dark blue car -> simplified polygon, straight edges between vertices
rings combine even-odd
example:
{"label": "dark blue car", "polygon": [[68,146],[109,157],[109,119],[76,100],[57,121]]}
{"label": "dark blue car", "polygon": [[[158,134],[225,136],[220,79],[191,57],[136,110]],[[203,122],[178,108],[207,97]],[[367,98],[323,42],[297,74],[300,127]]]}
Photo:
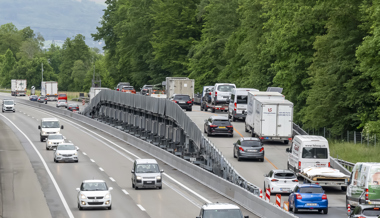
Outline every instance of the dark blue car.
{"label": "dark blue car", "polygon": [[313,184],[300,184],[295,187],[294,191],[290,194],[288,202],[289,202],[289,209],[292,209],[294,213],[297,213],[300,209],[313,210],[317,210],[326,214],[328,213],[328,201],[327,196],[321,186]]}
{"label": "dark blue car", "polygon": [[30,101],[37,101],[38,100],[38,96],[37,95],[34,95],[30,96],[29,100],[30,98]]}

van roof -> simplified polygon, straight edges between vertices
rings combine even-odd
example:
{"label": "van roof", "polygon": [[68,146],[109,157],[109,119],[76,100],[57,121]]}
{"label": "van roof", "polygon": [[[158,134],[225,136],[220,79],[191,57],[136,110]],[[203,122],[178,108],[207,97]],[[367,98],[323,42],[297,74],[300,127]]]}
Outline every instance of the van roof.
{"label": "van roof", "polygon": [[259,90],[258,89],[248,88],[236,88],[232,89],[232,92],[235,92],[233,91],[238,92],[247,92],[247,96],[249,91],[255,92],[259,92]]}
{"label": "van roof", "polygon": [[157,161],[154,159],[136,159],[136,163],[139,164],[148,164],[152,163],[157,164]]}
{"label": "van roof", "polygon": [[201,207],[205,210],[215,210],[232,209],[240,209],[239,207],[233,204],[227,203],[208,203],[204,205]]}
{"label": "van roof", "polygon": [[257,99],[257,101],[262,103],[265,104],[282,104],[293,105],[293,103],[288,100],[284,99]]}
{"label": "van roof", "polygon": [[376,162],[358,162],[355,164],[359,164],[372,165],[380,165],[380,163]]}
{"label": "van roof", "polygon": [[60,121],[56,118],[42,118],[42,121]]}
{"label": "van roof", "polygon": [[320,141],[327,142],[327,139],[321,136],[311,135],[297,135],[293,138],[297,138],[301,140],[302,141]]}
{"label": "van roof", "polygon": [[254,91],[250,91],[251,94],[257,96],[284,96],[283,94],[276,92],[266,92]]}

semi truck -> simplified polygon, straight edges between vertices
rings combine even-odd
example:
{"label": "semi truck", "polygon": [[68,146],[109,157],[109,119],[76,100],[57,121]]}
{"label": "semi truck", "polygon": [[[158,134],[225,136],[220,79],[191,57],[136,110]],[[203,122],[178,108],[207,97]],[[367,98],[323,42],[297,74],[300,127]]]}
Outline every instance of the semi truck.
{"label": "semi truck", "polygon": [[41,96],[46,96],[47,100],[50,101],[56,101],[58,96],[58,82],[52,81],[45,81],[41,82]]}
{"label": "semi truck", "polygon": [[185,77],[166,77],[166,92],[167,98],[171,98],[176,94],[185,95],[189,95],[191,100],[192,99],[194,98],[194,86],[195,82],[194,79],[190,79]]}
{"label": "semi truck", "polygon": [[23,79],[12,79],[11,82],[11,96],[26,96],[27,86],[27,80]]}

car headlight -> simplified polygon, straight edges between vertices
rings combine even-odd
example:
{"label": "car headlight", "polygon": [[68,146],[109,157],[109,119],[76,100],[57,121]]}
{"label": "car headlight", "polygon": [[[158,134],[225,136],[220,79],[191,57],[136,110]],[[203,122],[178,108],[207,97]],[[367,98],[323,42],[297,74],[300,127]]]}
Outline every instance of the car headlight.
{"label": "car headlight", "polygon": [[104,198],[106,198],[106,199],[110,197],[109,193],[108,195],[107,193]]}
{"label": "car headlight", "polygon": [[57,153],[57,155],[62,155],[59,153]]}
{"label": "car headlight", "polygon": [[52,144],[51,140],[50,142],[49,140],[48,144]]}
{"label": "car headlight", "polygon": [[161,176],[157,176],[156,178],[157,180],[161,180]]}
{"label": "car headlight", "polygon": [[142,179],[141,176],[137,176],[136,178],[137,180],[141,180]]}
{"label": "car headlight", "polygon": [[75,152],[74,155],[77,155],[77,152]]}
{"label": "car headlight", "polygon": [[42,131],[42,134],[46,134],[46,132],[44,131]]}
{"label": "car headlight", "polygon": [[81,199],[86,199],[86,196],[83,194],[80,195]]}

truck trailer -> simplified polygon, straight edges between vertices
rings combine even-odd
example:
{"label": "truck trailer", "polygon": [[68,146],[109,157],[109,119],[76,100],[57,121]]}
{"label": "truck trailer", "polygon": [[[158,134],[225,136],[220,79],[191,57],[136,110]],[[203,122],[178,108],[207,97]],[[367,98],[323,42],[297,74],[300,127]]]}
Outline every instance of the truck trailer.
{"label": "truck trailer", "polygon": [[41,82],[41,96],[46,96],[47,100],[52,101],[56,101],[58,96],[58,82],[52,81],[45,81]]}
{"label": "truck trailer", "polygon": [[27,80],[23,79],[12,79],[11,82],[11,96],[26,96],[27,86]]}
{"label": "truck trailer", "polygon": [[190,100],[194,98],[194,86],[195,82],[194,79],[190,79],[185,77],[166,77],[166,92],[167,98],[171,98],[175,95],[173,94],[188,95],[190,96]]}

